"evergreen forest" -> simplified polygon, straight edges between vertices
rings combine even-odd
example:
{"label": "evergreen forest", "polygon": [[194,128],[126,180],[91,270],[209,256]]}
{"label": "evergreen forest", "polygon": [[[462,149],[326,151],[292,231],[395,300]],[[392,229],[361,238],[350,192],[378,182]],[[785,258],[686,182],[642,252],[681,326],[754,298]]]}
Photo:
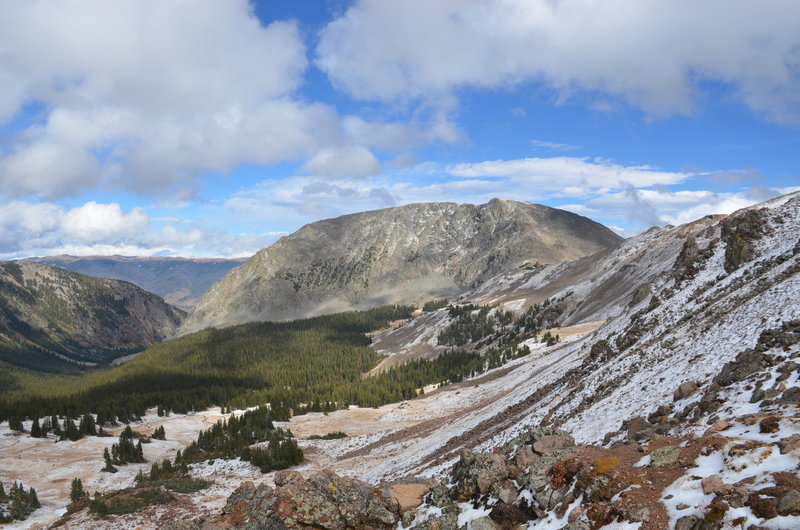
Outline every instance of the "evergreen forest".
{"label": "evergreen forest", "polygon": [[159,414],[184,413],[218,405],[228,409],[271,404],[273,415],[283,411],[299,414],[309,411],[329,411],[351,406],[373,407],[412,398],[424,385],[460,381],[517,355],[505,354],[488,362],[481,354],[454,349],[431,361],[414,361],[370,377],[363,376],[385,357],[369,347],[371,340],[367,333],[386,326],[392,321],[411,317],[412,306],[386,306],[364,311],[354,311],[289,322],[265,322],[244,324],[220,329],[211,328],[154,345],[127,364],[79,376],[33,374],[17,368],[4,374],[10,385],[0,392],[0,420],[8,419],[19,425],[20,419],[48,417],[79,418],[89,413],[97,414],[97,426],[135,420],[152,407],[158,407]]}

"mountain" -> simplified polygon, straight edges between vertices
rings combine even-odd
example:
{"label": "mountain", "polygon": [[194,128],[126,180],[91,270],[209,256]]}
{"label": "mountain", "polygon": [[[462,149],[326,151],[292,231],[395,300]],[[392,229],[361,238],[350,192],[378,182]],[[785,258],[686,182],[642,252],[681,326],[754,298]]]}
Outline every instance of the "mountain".
{"label": "mountain", "polygon": [[[461,388],[462,399],[472,404],[467,415],[451,417],[447,425],[434,418],[435,440],[421,437],[373,474],[386,478],[431,472],[445,462],[456,463],[460,448],[500,446],[531,427],[564,429],[578,442],[605,445],[631,440],[644,440],[671,433],[704,432],[708,417],[735,419],[744,413],[787,414],[798,401],[800,343],[800,192],[722,216],[710,216],[682,226],[655,228],[631,238],[615,248],[571,262],[534,270],[518,269],[500,274],[465,296],[466,301],[497,304],[484,316],[473,310],[469,327],[448,308],[429,313],[374,336],[373,347],[384,353],[409,359],[432,356],[451,347],[440,343],[456,325],[468,333],[461,348],[487,352],[526,328],[500,322],[499,313],[512,310],[515,324],[548,315],[537,337],[523,341],[532,351],[491,382],[492,396],[479,405],[469,389]],[[545,327],[563,341],[549,345],[540,341]]]}
{"label": "mountain", "polygon": [[[187,446],[200,428],[203,444],[213,445],[214,434],[247,424],[241,409],[270,401],[277,425],[291,430],[305,456],[303,466],[264,477],[254,461],[223,454],[191,461],[190,478],[214,481],[215,488],[192,494],[174,493],[175,501],[131,514],[119,510],[112,522],[99,519],[83,503],[70,508],[60,524],[67,527],[158,526],[167,520],[178,526],[208,528],[567,528],[712,529],[735,528],[800,528],[800,304],[800,192],[721,216],[709,216],[681,226],[658,227],[590,255],[562,263],[509,265],[466,288],[458,301],[420,314],[395,307],[277,323],[251,323],[193,333],[159,345],[126,365],[79,380],[70,393],[48,387],[51,401],[26,393],[5,401],[8,417],[30,417],[40,411],[80,410],[104,397],[112,411],[134,406],[132,428],[146,434],[163,425],[169,441],[144,444],[145,465],[121,467],[111,483],[104,472],[88,471],[82,476],[85,489],[102,491],[109,510],[120,506],[115,499],[155,497],[161,482],[140,483],[135,475]],[[0,425],[0,458],[9,463],[6,480],[19,479],[49,495],[51,520],[63,514],[75,468],[53,466],[49,457],[66,447],[49,439],[26,439],[26,456],[15,459],[22,434]],[[98,469],[101,441],[94,439],[73,443],[62,460],[73,464],[79,451]],[[181,414],[211,401],[226,407]],[[388,355],[382,368],[368,345]],[[56,470],[46,475],[33,465],[37,460]],[[140,409],[158,404],[163,415]],[[174,398],[191,392],[185,405]],[[374,377],[362,377],[371,365]]]}
{"label": "mountain", "polygon": [[[374,345],[391,344],[394,356],[407,355],[423,342],[435,349],[451,337],[454,324],[465,336],[462,348],[488,354],[538,322],[561,340],[550,343],[541,341],[544,329],[516,345],[531,350],[494,371],[370,415],[344,410],[316,420],[318,433],[337,425],[358,435],[341,442],[303,443],[316,461],[335,463],[336,476],[322,466],[276,476],[276,489],[244,484],[231,495],[217,522],[237,529],[247,526],[239,522],[259,518],[269,524],[313,526],[354,516],[368,520],[376,528],[453,528],[634,528],[649,529],[800,528],[800,419],[797,415],[800,393],[800,192],[722,216],[710,216],[682,226],[656,228],[625,241],[622,245],[573,262],[531,270],[519,269],[501,273],[464,297],[472,303],[493,302],[488,312],[478,305],[436,310],[380,333]],[[394,483],[419,492],[410,508],[401,509],[391,489]],[[340,499],[366,491],[377,500],[357,508]],[[329,509],[320,517],[301,508],[310,500]],[[302,436],[314,422],[292,421],[292,431]],[[365,417],[381,426],[368,431],[357,423]],[[510,322],[502,316],[507,309],[515,314]],[[262,510],[280,504],[281,511]]]}
{"label": "mountain", "polygon": [[419,303],[434,297],[455,297],[504,270],[525,265],[556,263],[574,259],[620,243],[621,238],[605,227],[581,216],[557,209],[522,202],[494,199],[486,204],[424,203],[354,214],[309,224],[258,253],[242,266],[230,272],[204,295],[180,330],[184,333],[208,327],[257,320],[284,320],[395,303]]}
{"label": "mountain", "polygon": [[232,269],[244,263],[247,259],[204,259],[165,257],[84,256],[61,255],[30,259],[37,262],[99,278],[108,278],[127,281],[164,298],[167,302],[184,310],[189,311],[212,284],[218,281]]}
{"label": "mountain", "polygon": [[160,297],[126,282],[108,279],[100,279],[29,261],[0,262],[0,359],[11,364],[44,371],[57,371],[80,365],[89,366],[110,361],[115,358],[140,351],[173,335],[186,313],[169,305]]}

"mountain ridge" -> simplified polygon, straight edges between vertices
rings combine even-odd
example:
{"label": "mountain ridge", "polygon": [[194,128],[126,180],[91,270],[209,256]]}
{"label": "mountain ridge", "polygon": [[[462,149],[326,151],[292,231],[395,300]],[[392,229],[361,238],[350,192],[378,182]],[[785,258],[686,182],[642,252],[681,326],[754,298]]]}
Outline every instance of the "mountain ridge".
{"label": "mountain ridge", "polygon": [[145,290],[163,297],[167,302],[188,312],[210,286],[221,278],[233,268],[245,262],[248,258],[196,258],[152,256],[148,257],[118,256],[82,256],[59,255],[51,256],[26,258],[26,260],[53,266],[99,278],[108,278],[130,282]]}
{"label": "mountain ridge", "polygon": [[495,199],[484,205],[461,205],[454,203],[421,203],[342,216],[309,224],[255,254],[249,261],[227,275],[205,294],[180,330],[184,333],[212,325],[223,325],[254,320],[286,320],[351,309],[361,309],[392,303],[420,303],[426,299],[443,296],[454,297],[507,267],[531,262],[552,263],[573,259],[618,243],[623,239],[606,227],[570,212],[523,202]]}
{"label": "mountain ridge", "polygon": [[51,369],[56,370],[78,366],[94,366],[124,355],[137,352],[174,334],[186,313],[169,305],[160,297],[127,282],[109,279],[101,279],[30,261],[0,262],[0,358],[12,364],[40,370]]}

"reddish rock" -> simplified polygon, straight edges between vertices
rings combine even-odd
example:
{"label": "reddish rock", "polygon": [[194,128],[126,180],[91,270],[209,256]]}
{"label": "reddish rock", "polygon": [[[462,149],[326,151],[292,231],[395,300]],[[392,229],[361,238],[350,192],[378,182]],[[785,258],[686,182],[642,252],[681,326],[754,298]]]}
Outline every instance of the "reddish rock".
{"label": "reddish rock", "polygon": [[716,492],[722,489],[725,485],[721,478],[717,475],[712,475],[701,480],[702,487],[704,494],[708,495]]}
{"label": "reddish rock", "polygon": [[773,433],[779,431],[779,422],[781,418],[778,416],[768,416],[759,422],[760,432],[763,433]]}

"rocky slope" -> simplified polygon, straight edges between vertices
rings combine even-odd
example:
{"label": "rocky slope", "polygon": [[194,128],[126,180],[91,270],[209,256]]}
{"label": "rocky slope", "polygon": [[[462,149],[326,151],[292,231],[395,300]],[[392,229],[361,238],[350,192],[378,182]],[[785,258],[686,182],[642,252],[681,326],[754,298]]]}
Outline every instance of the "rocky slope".
{"label": "rocky slope", "polygon": [[[641,529],[800,528],[800,409],[800,194],[793,194],[722,217],[708,217],[683,226],[652,229],[613,248],[568,263],[511,269],[495,275],[465,294],[463,302],[493,303],[479,338],[468,337],[462,347],[487,352],[513,344],[514,333],[531,352],[473,379],[435,389],[426,387],[424,396],[378,409],[352,409],[294,417],[283,425],[297,435],[308,461],[295,471],[260,476],[241,461],[198,465],[190,472],[197,477],[221,476],[215,497],[187,496],[154,510],[102,522],[84,510],[68,521],[77,527],[270,528],[504,528]],[[376,336],[375,344],[398,356],[442,351],[439,335],[460,317],[446,308],[423,315]],[[523,334],[515,324],[535,315],[562,339],[553,345]],[[311,436],[346,431],[344,439],[316,440]],[[217,470],[236,468],[235,480]],[[508,309],[516,316],[510,323],[500,313]],[[467,312],[475,318],[484,313],[477,308]]]}
{"label": "rocky slope", "polygon": [[99,278],[109,278],[129,282],[162,297],[170,304],[187,311],[191,310],[203,294],[233,268],[245,263],[246,259],[204,259],[161,257],[89,256],[76,256],[62,255],[37,258],[30,258],[34,261]]}
{"label": "rocky slope", "polygon": [[[551,347],[529,339],[532,353],[486,376],[422,398],[432,403],[431,417],[347,444],[347,450],[321,445],[344,474],[374,483],[406,477],[443,478],[441,490],[434,489],[417,512],[403,517],[404,528],[512,528],[522,523],[532,528],[726,528],[793,528],[800,525],[797,470],[800,463],[800,304],[800,194],[794,194],[721,217],[705,218],[688,225],[655,229],[625,242],[619,248],[568,264],[502,274],[471,293],[475,300],[493,300],[522,314],[526,306],[548,298],[561,305],[562,322],[606,321],[593,332],[573,335]],[[399,353],[426,341],[435,349],[438,333],[452,318],[445,308],[389,332]],[[409,420],[414,416],[400,407],[382,417]],[[553,435],[543,448],[537,440]]]}
{"label": "rocky slope", "polygon": [[0,262],[0,360],[36,370],[56,370],[83,365],[103,363],[124,355],[140,351],[173,335],[185,314],[180,310],[171,306],[158,296],[125,282],[107,279],[99,279],[32,262]]}
{"label": "rocky slope", "polygon": [[563,211],[533,204],[495,199],[484,205],[459,205],[452,203],[425,203],[355,214],[309,224],[258,253],[245,264],[228,274],[203,297],[180,330],[185,333],[213,325],[222,325],[253,320],[284,320],[356,308],[363,308],[392,303],[421,302],[434,297],[458,295],[499,272],[529,263],[557,263],[577,258],[619,243],[622,239],[606,228],[583,217]]}

